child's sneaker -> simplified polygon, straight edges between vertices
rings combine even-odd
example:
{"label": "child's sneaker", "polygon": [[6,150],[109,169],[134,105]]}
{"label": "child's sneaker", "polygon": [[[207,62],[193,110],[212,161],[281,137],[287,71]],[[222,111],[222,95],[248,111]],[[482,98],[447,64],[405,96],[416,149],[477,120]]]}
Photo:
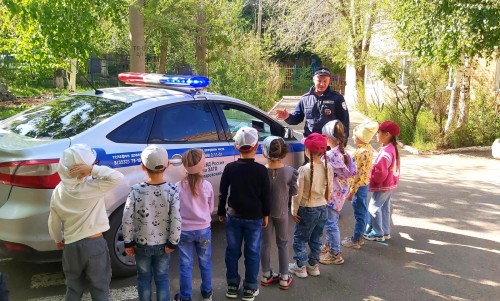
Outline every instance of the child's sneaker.
{"label": "child's sneaker", "polygon": [[293,276],[290,274],[285,274],[287,275],[280,276],[279,283],[280,289],[285,290],[287,290],[291,285],[293,281]]}
{"label": "child's sneaker", "polygon": [[257,288],[256,290],[252,290],[248,289],[249,290],[244,290],[242,300],[247,301],[253,301],[255,298],[259,293],[259,289]]}
{"label": "child's sneaker", "polygon": [[239,287],[240,286],[228,286],[226,292],[226,297],[229,298],[234,299],[238,297]]}
{"label": "child's sneaker", "polygon": [[328,265],[331,264],[339,265],[344,263],[344,260],[342,256],[341,257],[341,252],[337,253],[338,254],[333,254],[333,252],[329,252],[325,255],[324,256],[320,256],[320,260],[319,261],[320,263]]}
{"label": "child's sneaker", "polygon": [[[318,276],[320,275],[319,264],[317,263],[314,265],[310,266],[308,262],[306,265],[307,269],[307,273],[312,276]],[[329,254],[328,252],[327,254]]]}
{"label": "child's sneaker", "polygon": [[212,298],[213,292],[205,293],[202,292],[202,300],[205,301],[212,301]]}
{"label": "child's sneaker", "polygon": [[181,301],[180,293],[176,293],[174,296],[174,299],[172,300],[177,301]]}
{"label": "child's sneaker", "polygon": [[270,271],[269,274],[269,276],[265,276],[265,273],[262,273],[261,280],[261,285],[266,286],[268,286],[275,282],[278,282],[280,279],[278,274],[272,271]]}
{"label": "child's sneaker", "polygon": [[290,263],[289,266],[289,271],[290,273],[295,275],[300,278],[306,278],[308,275],[306,270],[306,266],[298,267],[296,263]]}
{"label": "child's sneaker", "polygon": [[360,241],[354,242],[351,237],[347,237],[342,240],[341,245],[345,247],[356,249],[360,249],[361,247]]}
{"label": "child's sneaker", "polygon": [[363,237],[363,238],[370,241],[376,241],[381,242],[385,241],[385,239],[383,235],[381,236],[376,235],[373,231],[368,234],[364,234]]}
{"label": "child's sneaker", "polygon": [[331,250],[331,248],[330,247],[326,245],[322,245],[320,253],[320,256],[325,254]]}
{"label": "child's sneaker", "polygon": [[384,239],[386,240],[390,240],[391,239],[391,235],[389,234],[384,234]]}

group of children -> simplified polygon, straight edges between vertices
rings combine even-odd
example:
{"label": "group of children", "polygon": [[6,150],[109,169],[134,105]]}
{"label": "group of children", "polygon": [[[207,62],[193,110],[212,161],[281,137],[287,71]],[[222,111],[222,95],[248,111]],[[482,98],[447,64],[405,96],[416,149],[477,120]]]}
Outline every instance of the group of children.
{"label": "group of children", "polygon": [[[322,134],[313,133],[303,140],[309,162],[297,170],[282,163],[290,148],[281,137],[269,136],[262,143],[262,153],[268,159],[265,166],[254,161],[259,139],[257,130],[251,127],[242,127],[234,136],[234,145],[240,154],[240,159],[226,165],[221,177],[217,216],[225,225],[227,245],[225,255],[227,288],[226,297],[237,298],[240,292],[241,277],[238,271],[238,263],[243,251],[245,260],[242,300],[252,301],[259,293],[259,283],[265,287],[278,282],[280,288],[286,290],[292,285],[294,275],[300,278],[320,275],[319,264],[340,264],[344,262],[339,245],[359,249],[363,243],[363,239],[381,241],[390,238],[390,206],[391,192],[398,185],[399,171],[399,156],[396,145],[399,128],[393,121],[363,123],[354,129],[354,140],[358,148],[351,157],[344,149],[345,135],[342,123],[337,120],[325,124]],[[214,206],[213,186],[202,175],[205,164],[205,155],[201,149],[190,149],[183,154],[182,162],[187,172],[185,178],[175,184],[165,182],[163,176],[169,164],[167,151],[162,146],[150,145],[141,153],[142,169],[147,175],[146,181],[133,185],[124,207],[122,224],[126,255],[135,256],[137,267],[137,281],[139,300],[151,300],[151,283],[155,280],[157,300],[170,300],[168,271],[171,253],[178,248],[180,261],[179,291],[173,300],[191,300],[194,256],[197,256],[202,281],[200,289],[204,301],[212,300],[211,216]],[[87,280],[92,300],[108,300],[111,273],[109,253],[102,233],[110,228],[102,197],[122,180],[122,174],[107,167],[95,165],[96,154],[89,146],[76,144],[63,153],[58,170],[62,181],[54,191],[51,201],[49,221],[49,232],[59,248],[63,249],[63,268],[67,284],[66,300],[80,300]],[[352,202],[356,223],[353,236],[340,240],[338,220],[345,198]],[[293,264],[288,261],[288,219],[290,198],[292,218],[296,222],[293,238]],[[270,250],[274,232],[278,250],[279,273],[273,272],[270,263]],[[369,143],[375,132],[382,148],[372,165],[373,154]],[[367,205],[368,190],[373,191],[373,196]],[[326,228],[326,239],[324,243],[322,237]],[[259,280],[259,265],[262,269]]]}

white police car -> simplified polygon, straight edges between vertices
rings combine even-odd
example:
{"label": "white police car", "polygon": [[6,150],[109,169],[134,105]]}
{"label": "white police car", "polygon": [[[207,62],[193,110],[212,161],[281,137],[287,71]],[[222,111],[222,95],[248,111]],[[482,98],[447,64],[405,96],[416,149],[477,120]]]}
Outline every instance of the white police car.
{"label": "white police car", "polygon": [[[179,159],[185,150],[196,147],[204,150],[207,158],[204,175],[213,185],[217,203],[220,176],[226,164],[237,159],[238,155],[233,146],[232,137],[241,126],[252,126],[258,130],[260,141],[271,135],[282,136],[291,147],[291,151],[285,160],[286,164],[299,168],[303,161],[303,147],[300,143],[301,135],[274,120],[261,110],[243,101],[217,94],[200,91],[210,83],[207,78],[192,76],[173,76],[127,72],[119,75],[119,79],[128,84],[143,85],[102,89],[63,96],[23,112],[0,122],[0,256],[30,261],[42,261],[60,259],[60,255],[49,235],[47,223],[50,199],[53,188],[61,181],[56,171],[59,157],[64,149],[75,143],[85,143],[96,149],[98,164],[114,167],[125,175],[125,181],[105,197],[111,229],[104,234],[110,250],[114,276],[135,274],[135,261],[125,255],[121,227],[122,211],[130,186],[145,179],[145,175],[140,168],[140,153],[149,144],[164,144],[173,163],[167,170],[167,181],[176,182],[186,173]],[[257,161],[264,163],[264,159],[259,148]],[[156,85],[165,85],[161,89]]]}

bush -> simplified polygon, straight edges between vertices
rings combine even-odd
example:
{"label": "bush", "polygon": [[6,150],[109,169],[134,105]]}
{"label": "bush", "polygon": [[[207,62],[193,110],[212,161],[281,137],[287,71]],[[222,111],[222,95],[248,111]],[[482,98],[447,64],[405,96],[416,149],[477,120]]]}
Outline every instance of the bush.
{"label": "bush", "polygon": [[264,110],[270,109],[278,99],[279,91],[282,81],[277,64],[270,62],[261,55],[259,41],[252,35],[241,36],[242,43],[234,43],[225,49],[225,53],[209,64],[209,73],[211,80],[210,90],[233,97],[241,99],[258,107]]}
{"label": "bush", "polygon": [[468,146],[490,146],[496,138],[500,138],[500,107],[496,100],[494,95],[486,92],[484,87],[478,87],[476,90],[475,98],[470,100],[469,107],[469,111],[467,123],[463,126],[458,128],[447,134],[439,142],[439,147],[446,148],[452,148]]}

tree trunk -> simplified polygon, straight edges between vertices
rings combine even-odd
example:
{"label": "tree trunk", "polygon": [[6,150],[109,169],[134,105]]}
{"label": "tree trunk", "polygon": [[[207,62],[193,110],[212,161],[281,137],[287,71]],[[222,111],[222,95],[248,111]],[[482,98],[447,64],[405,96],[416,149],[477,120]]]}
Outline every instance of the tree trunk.
{"label": "tree trunk", "polygon": [[462,76],[461,68],[458,68],[456,73],[454,79],[451,91],[449,107],[448,112],[448,116],[444,131],[446,134],[452,128],[454,123],[455,123],[457,100],[457,84],[460,79]]}
{"label": "tree trunk", "polygon": [[58,89],[64,89],[64,70],[62,69],[57,69],[55,72],[55,87]]}
{"label": "tree trunk", "polygon": [[71,92],[75,92],[76,90],[76,84],[77,66],[77,59],[70,59],[70,67],[69,78],[68,91]]}
{"label": "tree trunk", "polygon": [[352,49],[348,52],[348,57],[349,55],[350,59],[348,59],[348,63],[346,65],[346,83],[344,97],[348,105],[353,106],[356,104],[357,100],[357,93],[356,86],[357,74],[356,69],[354,63],[353,51]]}
{"label": "tree trunk", "polygon": [[144,38],[144,18],[140,10],[144,5],[144,0],[136,0],[135,4],[130,6],[129,11],[129,21],[131,38],[130,59],[130,71],[135,72],[146,72],[145,63],[145,52],[146,50]]}
{"label": "tree trunk", "polygon": [[199,0],[199,8],[197,14],[197,22],[196,45],[196,53],[197,73],[204,76],[208,75],[206,56],[207,46],[206,27],[205,29],[206,24],[205,7],[205,0]]}
{"label": "tree trunk", "polygon": [[463,125],[467,122],[468,112],[468,104],[470,88],[471,66],[470,59],[466,57],[464,61],[463,72],[462,77],[460,83],[459,106],[459,114],[458,118],[457,127],[461,127]]}
{"label": "tree trunk", "polygon": [[166,61],[168,49],[168,40],[166,36],[162,36],[161,46],[160,47],[159,62],[158,73],[166,73]]}

